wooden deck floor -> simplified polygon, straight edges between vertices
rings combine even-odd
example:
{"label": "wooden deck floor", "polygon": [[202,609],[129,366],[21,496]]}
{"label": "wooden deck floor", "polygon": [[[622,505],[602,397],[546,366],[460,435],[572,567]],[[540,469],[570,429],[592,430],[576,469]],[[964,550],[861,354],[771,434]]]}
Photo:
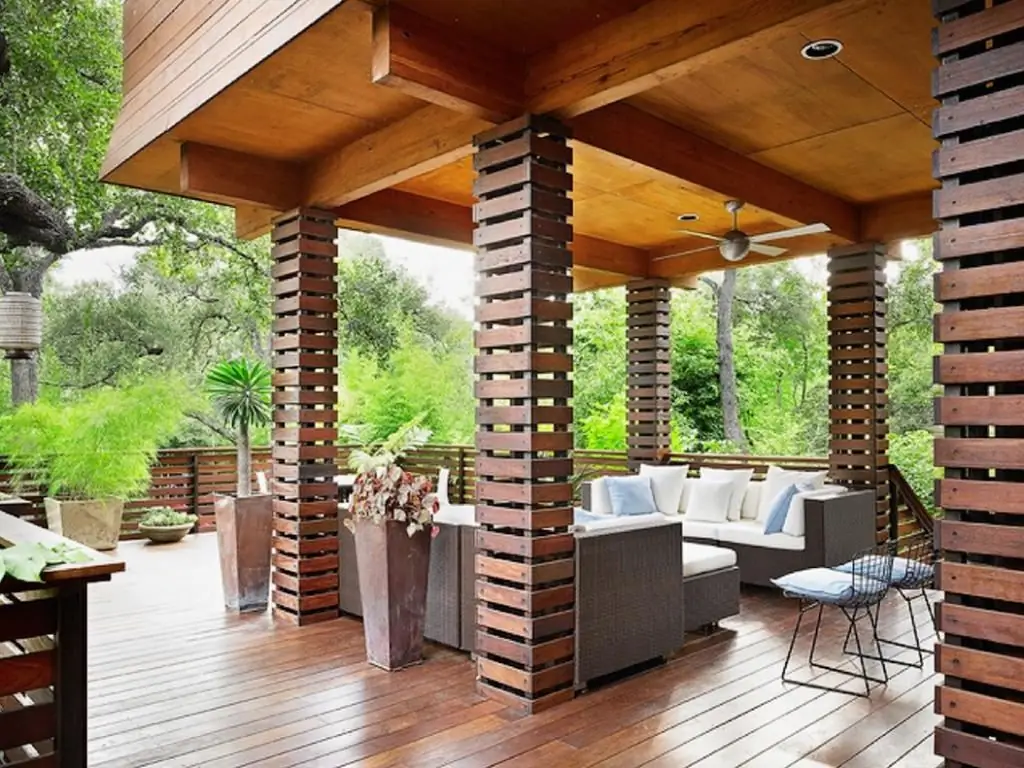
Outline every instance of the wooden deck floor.
{"label": "wooden deck floor", "polygon": [[[925,671],[899,668],[889,685],[868,700],[782,684],[778,678],[795,615],[793,604],[762,590],[745,595],[742,615],[723,624],[728,631],[693,644],[671,663],[587,693],[568,704],[533,717],[517,717],[475,694],[471,662],[464,654],[433,647],[423,666],[390,675],[365,665],[360,624],[348,618],[303,629],[273,624],[267,616],[232,617],[221,609],[215,536],[206,534],[166,548],[131,542],[120,547],[129,571],[92,589],[90,628],[90,767],[131,768],[136,766],[230,768],[434,766],[526,768],[672,766],[779,768],[785,767],[934,768],[940,762],[932,753],[934,675],[928,658]],[[882,615],[890,636],[909,635],[906,609],[893,603]],[[830,622],[820,648],[837,648],[839,624]],[[796,646],[806,660],[807,642]]]}

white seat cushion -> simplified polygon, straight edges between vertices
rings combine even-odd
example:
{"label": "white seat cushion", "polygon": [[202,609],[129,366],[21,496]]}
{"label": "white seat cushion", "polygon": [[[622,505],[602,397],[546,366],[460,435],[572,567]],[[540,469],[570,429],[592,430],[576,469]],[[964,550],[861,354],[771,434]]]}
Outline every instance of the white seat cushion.
{"label": "white seat cushion", "polygon": [[718,541],[718,531],[722,524],[696,520],[687,520],[685,516],[682,518],[683,532],[684,537],[705,539]]}
{"label": "white seat cushion", "polygon": [[669,518],[659,512],[649,514],[620,516],[608,516],[598,520],[589,520],[585,522],[574,524],[573,529],[577,536],[583,536],[598,535],[616,531],[631,530],[666,525],[679,525],[678,518]]}
{"label": "white seat cushion", "polygon": [[475,505],[447,505],[441,506],[434,518],[435,522],[453,525],[466,525],[475,526]]}
{"label": "white seat cushion", "polygon": [[763,522],[742,520],[718,525],[718,541],[725,543],[741,544],[775,549],[796,550],[804,550],[805,540],[803,536],[791,536],[784,533],[765,534]]}
{"label": "white seat cushion", "polygon": [[735,551],[726,548],[690,542],[683,542],[683,576],[686,577],[732,567],[736,565],[737,560]]}

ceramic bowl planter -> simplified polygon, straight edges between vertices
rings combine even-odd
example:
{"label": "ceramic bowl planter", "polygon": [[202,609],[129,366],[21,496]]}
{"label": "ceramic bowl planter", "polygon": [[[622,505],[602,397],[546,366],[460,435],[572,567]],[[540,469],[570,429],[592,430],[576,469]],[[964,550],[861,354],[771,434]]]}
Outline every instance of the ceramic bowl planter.
{"label": "ceramic bowl planter", "polygon": [[120,535],[124,501],[117,499],[74,501],[59,500],[47,497],[44,501],[48,528],[56,533],[93,549],[102,551],[116,549]]}
{"label": "ceramic bowl planter", "polygon": [[188,523],[180,525],[166,526],[158,526],[144,525],[140,523],[138,527],[139,532],[155,544],[178,542],[185,538],[192,529],[194,524]]}
{"label": "ceramic bowl planter", "polygon": [[387,670],[396,670],[421,662],[423,654],[423,641],[430,556],[430,528],[422,529],[409,536],[406,523],[390,520],[377,524],[365,519],[354,520],[358,572],[367,656],[370,663]]}
{"label": "ceramic bowl planter", "polygon": [[272,495],[258,495],[239,498],[217,495],[214,500],[219,553],[225,604],[228,609],[244,612],[266,610],[269,592],[273,518]]}

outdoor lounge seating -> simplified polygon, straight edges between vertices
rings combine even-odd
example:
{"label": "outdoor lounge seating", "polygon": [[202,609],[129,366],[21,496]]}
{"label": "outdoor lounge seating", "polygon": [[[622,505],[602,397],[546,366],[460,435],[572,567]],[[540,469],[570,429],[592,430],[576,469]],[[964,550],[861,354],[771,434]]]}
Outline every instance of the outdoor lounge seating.
{"label": "outdoor lounge seating", "polygon": [[[689,507],[693,479],[688,477],[680,507],[680,515],[671,517],[681,522],[685,541],[726,548],[734,552],[742,583],[770,587],[773,579],[789,572],[813,567],[838,565],[849,560],[857,553],[875,542],[876,522],[873,491],[852,491],[842,486],[828,485],[794,497],[784,531],[766,534],[758,512],[766,481],[749,480],[746,484],[737,519],[710,520]],[[601,502],[595,498],[594,484],[599,481],[583,484],[582,495],[585,510],[601,509]]]}
{"label": "outdoor lounge seating", "polygon": [[[684,595],[682,531],[678,523],[658,514],[627,519],[604,520],[576,526],[577,552],[576,686],[581,689],[590,681],[653,659],[665,658],[684,645]],[[439,531],[432,544],[425,636],[430,640],[469,652],[474,651],[476,625],[475,526],[473,505],[448,505],[434,518]],[[340,532],[341,581],[339,591],[342,610],[356,616],[362,615],[353,537],[344,530]],[[704,624],[738,612],[738,580],[735,599],[721,597],[715,607],[696,614],[715,616]],[[700,574],[694,573],[694,589],[714,587],[714,581],[700,581]]]}

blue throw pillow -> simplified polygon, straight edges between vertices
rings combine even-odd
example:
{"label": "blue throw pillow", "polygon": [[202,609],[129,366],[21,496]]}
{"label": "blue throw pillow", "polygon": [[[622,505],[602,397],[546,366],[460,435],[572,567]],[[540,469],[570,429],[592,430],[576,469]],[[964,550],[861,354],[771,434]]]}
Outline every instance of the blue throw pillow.
{"label": "blue throw pillow", "polygon": [[657,512],[650,476],[629,476],[627,477],[612,477],[606,478],[606,485],[611,502],[612,514],[618,516],[628,516],[650,514]]}
{"label": "blue throw pillow", "polygon": [[608,519],[608,515],[599,515],[580,508],[574,508],[574,524],[579,525],[584,525],[588,523],[596,522]]}
{"label": "blue throw pillow", "polygon": [[791,502],[798,491],[797,484],[791,484],[778,493],[772,503],[765,521],[764,530],[764,534],[769,534],[782,533]]}

